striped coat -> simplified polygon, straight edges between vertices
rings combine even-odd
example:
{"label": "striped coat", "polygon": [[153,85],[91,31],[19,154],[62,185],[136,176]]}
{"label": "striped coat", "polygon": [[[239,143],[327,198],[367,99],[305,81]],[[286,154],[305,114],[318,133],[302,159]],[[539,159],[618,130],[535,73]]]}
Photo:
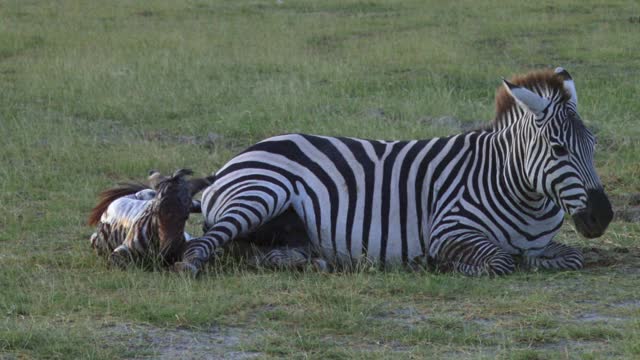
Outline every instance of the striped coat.
{"label": "striped coat", "polygon": [[565,211],[573,216],[580,232],[589,237],[600,236],[611,219],[611,208],[593,167],[594,137],[584,126],[576,112],[577,98],[571,77],[562,69],[529,74],[505,83],[498,93],[496,118],[490,127],[450,137],[408,141],[380,141],[296,134],[276,136],[257,143],[232,159],[215,174],[215,181],[203,194],[203,212],[206,224],[205,234],[189,243],[178,268],[196,273],[216,251],[236,238],[256,231],[282,214],[293,211],[300,219],[316,255],[332,263],[349,266],[363,260],[386,266],[397,264],[425,263],[470,274],[507,274],[515,269],[514,255],[525,257],[525,265],[574,270],[583,266],[580,251],[551,241],[562,225]]}

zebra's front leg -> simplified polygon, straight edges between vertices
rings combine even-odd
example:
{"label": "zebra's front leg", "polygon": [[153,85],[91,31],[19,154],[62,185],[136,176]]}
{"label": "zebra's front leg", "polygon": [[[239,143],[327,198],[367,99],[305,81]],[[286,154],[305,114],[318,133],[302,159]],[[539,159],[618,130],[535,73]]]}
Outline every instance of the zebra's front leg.
{"label": "zebra's front leg", "polygon": [[534,256],[523,256],[522,267],[529,269],[534,269],[538,268],[554,270],[577,270],[582,268],[584,264],[584,259],[582,254],[578,249],[559,243],[552,241],[543,249],[541,253]]}
{"label": "zebra's front leg", "polygon": [[473,233],[465,233],[434,243],[440,245],[430,256],[435,262],[436,267],[446,270],[450,270],[457,271],[469,276],[492,275],[506,275],[512,273],[515,269],[515,264],[512,256],[490,241],[483,234]]}

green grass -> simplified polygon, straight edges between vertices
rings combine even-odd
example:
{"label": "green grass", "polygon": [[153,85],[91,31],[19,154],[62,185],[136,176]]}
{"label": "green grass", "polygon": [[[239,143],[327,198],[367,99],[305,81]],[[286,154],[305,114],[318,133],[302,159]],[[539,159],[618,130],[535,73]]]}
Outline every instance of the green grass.
{"label": "green grass", "polygon": [[[267,136],[291,131],[388,139],[428,138],[458,131],[442,118],[451,117],[468,126],[493,118],[493,95],[501,77],[543,67],[565,66],[576,80],[582,117],[600,138],[596,164],[607,190],[615,196],[640,192],[640,123],[638,42],[640,5],[631,1],[546,1],[529,3],[494,1],[271,1],[64,1],[0,1],[0,212],[0,357],[73,358],[155,357],[187,343],[186,338],[205,339],[188,345],[197,358],[203,343],[223,344],[213,352],[256,352],[263,357],[324,358],[487,358],[518,359],[640,357],[640,256],[638,223],[614,222],[603,238],[584,241],[567,224],[560,235],[561,241],[600,251],[589,255],[593,260],[584,271],[564,273],[535,272],[494,279],[365,270],[347,275],[251,271],[239,264],[218,267],[196,281],[163,272],[111,271],[90,250],[85,219],[99,191],[121,180],[142,179],[151,167],[167,172],[189,166],[201,175],[211,173],[242,148]],[[200,218],[192,218],[189,229],[198,234]]]}

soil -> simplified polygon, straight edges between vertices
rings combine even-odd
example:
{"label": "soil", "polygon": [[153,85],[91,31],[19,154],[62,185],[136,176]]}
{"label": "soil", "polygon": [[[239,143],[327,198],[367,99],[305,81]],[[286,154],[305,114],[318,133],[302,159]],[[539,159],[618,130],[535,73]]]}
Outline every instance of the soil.
{"label": "soil", "polygon": [[143,324],[120,323],[105,326],[104,331],[108,338],[113,336],[126,339],[129,352],[136,355],[128,359],[138,359],[149,358],[162,360],[177,359],[230,359],[234,360],[255,358],[262,355],[261,353],[243,350],[241,345],[257,335],[246,329],[230,327],[213,327],[203,330],[197,330],[186,328],[166,328]]}

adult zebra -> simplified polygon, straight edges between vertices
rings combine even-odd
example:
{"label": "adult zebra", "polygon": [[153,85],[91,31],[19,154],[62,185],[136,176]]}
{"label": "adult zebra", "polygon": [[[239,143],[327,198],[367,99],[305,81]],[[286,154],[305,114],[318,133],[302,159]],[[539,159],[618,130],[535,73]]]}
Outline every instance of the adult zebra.
{"label": "adult zebra", "polygon": [[556,269],[580,269],[584,264],[579,250],[551,241],[562,225],[565,211],[571,215],[579,232],[589,238],[601,236],[614,215],[593,164],[595,138],[584,125],[577,112],[577,97],[573,80],[567,71],[560,69],[534,72],[505,81],[496,93],[496,116],[490,127],[444,138],[408,141],[379,141],[295,134],[272,137],[252,146],[232,159],[215,174],[215,181],[203,194],[206,234],[189,242],[177,269],[197,274],[217,249],[238,237],[254,231],[282,214],[292,211],[300,218],[316,253],[334,264],[350,264],[362,258],[385,265],[416,261],[439,265],[470,275],[512,273],[515,268],[514,254],[523,256],[527,265]]}

